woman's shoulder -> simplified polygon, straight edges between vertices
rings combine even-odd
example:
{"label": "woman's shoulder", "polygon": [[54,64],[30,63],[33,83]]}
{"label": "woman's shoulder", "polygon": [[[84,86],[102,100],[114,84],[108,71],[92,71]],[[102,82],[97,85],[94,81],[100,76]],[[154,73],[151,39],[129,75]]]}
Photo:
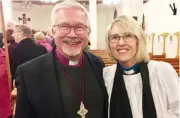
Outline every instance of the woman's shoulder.
{"label": "woman's shoulder", "polygon": [[108,80],[112,80],[108,78],[114,78],[115,72],[116,72],[117,64],[112,64],[114,65],[108,66],[103,68],[103,77],[106,82],[107,78]]}
{"label": "woman's shoulder", "polygon": [[170,76],[174,76],[172,77],[177,76],[178,76],[177,73],[171,64],[166,62],[160,61],[158,61],[150,60],[148,64],[149,74],[151,77],[152,75],[155,76],[155,75],[160,76],[165,78],[169,78]]}
{"label": "woman's shoulder", "polygon": [[108,66],[103,68],[103,72],[109,72],[107,73],[115,72],[117,65],[118,64],[114,64],[110,66]]}
{"label": "woman's shoulder", "polygon": [[172,65],[169,63],[161,61],[150,60],[148,64],[149,71],[150,70],[158,70],[156,69],[160,70],[158,69],[163,70],[167,70],[168,71],[170,69],[174,69]]}

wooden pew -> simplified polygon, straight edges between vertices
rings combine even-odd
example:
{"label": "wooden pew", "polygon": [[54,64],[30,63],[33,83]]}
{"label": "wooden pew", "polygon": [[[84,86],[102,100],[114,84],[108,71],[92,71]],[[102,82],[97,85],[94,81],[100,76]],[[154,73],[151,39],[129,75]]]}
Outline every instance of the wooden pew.
{"label": "wooden pew", "polygon": [[15,87],[11,93],[11,97],[12,105],[12,114],[13,118],[14,118],[15,112],[16,108],[15,110],[16,106],[16,101],[17,93],[17,89]]}
{"label": "wooden pew", "polygon": [[116,61],[110,60],[104,60],[105,67],[106,66],[110,66],[117,63]]}
{"label": "wooden pew", "polygon": [[107,52],[107,50],[89,50],[89,52],[97,56],[99,56],[104,60],[110,60],[110,58]]}
{"label": "wooden pew", "polygon": [[149,53],[149,55],[150,59],[154,59],[159,58],[157,59],[162,59],[166,58],[166,54],[165,53],[161,55],[152,55],[152,53]]}
{"label": "wooden pew", "polygon": [[163,61],[171,64],[179,75],[179,58],[163,58],[165,59],[160,58],[156,58],[151,60]]}
{"label": "wooden pew", "polygon": [[[165,58],[166,56],[166,54],[158,55],[152,55],[151,53],[149,54],[151,59],[153,60],[162,61],[169,63],[173,66],[177,73],[179,73],[179,58]],[[105,66],[110,66],[116,63],[116,61],[111,60],[107,52],[107,50],[91,50],[88,52],[90,52],[96,55],[101,57],[103,60],[105,64]]]}

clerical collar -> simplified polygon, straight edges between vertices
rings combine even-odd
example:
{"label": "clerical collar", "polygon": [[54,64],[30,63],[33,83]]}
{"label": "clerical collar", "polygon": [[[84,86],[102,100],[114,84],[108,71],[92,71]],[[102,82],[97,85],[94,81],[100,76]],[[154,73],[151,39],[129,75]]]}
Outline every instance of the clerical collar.
{"label": "clerical collar", "polygon": [[136,74],[140,72],[140,67],[139,63],[136,64],[129,68],[124,68],[121,64],[117,63],[120,65],[120,69],[122,73],[123,71],[123,74],[128,75]]}
{"label": "clerical collar", "polygon": [[80,57],[78,61],[72,61],[62,55],[58,49],[57,47],[55,50],[55,55],[59,62],[65,65],[76,67],[80,67],[82,63],[82,54]]}

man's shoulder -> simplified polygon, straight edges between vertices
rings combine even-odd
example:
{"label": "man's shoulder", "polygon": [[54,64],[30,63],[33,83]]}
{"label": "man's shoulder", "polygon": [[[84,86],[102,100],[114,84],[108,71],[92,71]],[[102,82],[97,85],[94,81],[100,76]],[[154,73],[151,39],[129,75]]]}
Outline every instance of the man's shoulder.
{"label": "man's shoulder", "polygon": [[32,42],[28,43],[18,43],[13,52],[20,53],[20,54],[23,53],[30,53],[28,52],[32,53],[36,53],[41,52],[39,53],[45,54],[47,52],[46,48],[40,45],[38,45],[34,43],[30,43]]}
{"label": "man's shoulder", "polygon": [[86,56],[87,56],[88,60],[92,62],[96,65],[101,65],[99,66],[104,67],[104,63],[100,56],[97,56],[87,51],[84,51]]}
{"label": "man's shoulder", "polygon": [[95,55],[90,52],[86,51],[83,51],[86,53],[84,54],[88,56],[87,57],[91,58],[93,60],[97,60],[101,61],[102,60],[100,56]]}
{"label": "man's shoulder", "polygon": [[21,67],[21,70],[27,71],[31,72],[30,71],[40,70],[38,69],[44,68],[42,67],[48,64],[52,64],[52,60],[51,62],[52,57],[50,56],[52,56],[51,52],[40,56],[25,63],[19,66],[20,69]]}

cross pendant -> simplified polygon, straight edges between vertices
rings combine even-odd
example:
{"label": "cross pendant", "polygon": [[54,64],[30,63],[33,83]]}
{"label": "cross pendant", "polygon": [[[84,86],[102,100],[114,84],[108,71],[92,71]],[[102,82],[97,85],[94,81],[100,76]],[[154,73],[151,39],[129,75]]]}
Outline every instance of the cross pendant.
{"label": "cross pendant", "polygon": [[83,102],[81,100],[80,108],[78,112],[76,113],[82,117],[80,118],[85,118],[88,111],[84,106]]}

